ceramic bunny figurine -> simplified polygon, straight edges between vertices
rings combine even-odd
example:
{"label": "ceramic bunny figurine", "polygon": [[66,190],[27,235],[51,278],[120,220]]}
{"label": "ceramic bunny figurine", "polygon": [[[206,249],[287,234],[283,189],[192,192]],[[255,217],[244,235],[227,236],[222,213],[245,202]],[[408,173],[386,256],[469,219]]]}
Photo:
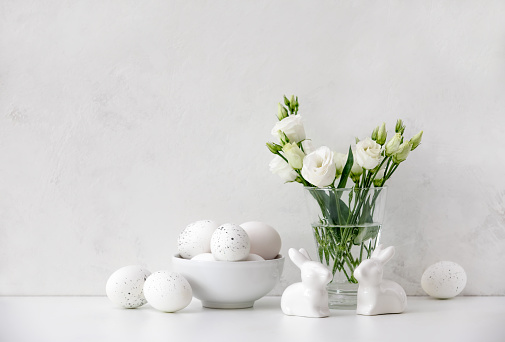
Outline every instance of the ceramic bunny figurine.
{"label": "ceramic bunny figurine", "polygon": [[296,283],[289,286],[284,292],[281,299],[281,308],[284,314],[291,315],[309,317],[326,317],[330,315],[328,304],[328,293],[325,286],[332,280],[331,272],[322,264],[311,260],[307,252],[303,248],[298,251],[292,247],[289,251],[289,256],[293,263],[301,269],[301,274],[302,282]]}
{"label": "ceramic bunny figurine", "polygon": [[395,250],[393,246],[385,248],[380,244],[372,254],[371,258],[362,262],[354,271],[354,277],[359,281],[359,286],[357,296],[357,314],[364,315],[375,315],[393,313],[400,313],[405,310],[407,303],[407,299],[404,289],[396,282],[389,280],[383,279],[383,265],[393,257]]}

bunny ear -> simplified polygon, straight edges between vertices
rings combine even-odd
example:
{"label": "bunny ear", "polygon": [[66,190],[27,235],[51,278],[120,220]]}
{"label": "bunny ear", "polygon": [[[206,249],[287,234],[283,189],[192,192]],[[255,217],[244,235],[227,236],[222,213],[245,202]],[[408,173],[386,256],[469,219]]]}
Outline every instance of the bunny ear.
{"label": "bunny ear", "polygon": [[300,268],[304,263],[308,261],[306,257],[301,253],[297,250],[293,248],[290,248],[288,252],[289,255],[294,264]]}
{"label": "bunny ear", "polygon": [[304,256],[310,261],[311,259],[308,253],[304,248],[300,248],[299,251],[303,256]]}
{"label": "bunny ear", "polygon": [[384,264],[390,260],[394,255],[395,254],[395,250],[394,246],[390,246],[381,251],[380,255],[376,258],[383,264]]}
{"label": "bunny ear", "polygon": [[379,244],[375,249],[371,256],[371,258],[379,258],[379,257],[381,254],[383,249],[383,245],[381,244]]}

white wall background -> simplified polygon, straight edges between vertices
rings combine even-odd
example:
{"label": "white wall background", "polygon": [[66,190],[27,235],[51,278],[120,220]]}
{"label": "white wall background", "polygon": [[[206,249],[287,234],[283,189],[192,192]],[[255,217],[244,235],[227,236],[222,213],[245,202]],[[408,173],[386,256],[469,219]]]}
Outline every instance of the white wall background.
{"label": "white wall background", "polygon": [[[467,295],[505,295],[505,161],[502,136],[505,131],[505,1],[234,1],[230,0],[200,1],[39,1],[0,1],[0,295],[103,295],[106,280],[115,269],[128,264],[143,264],[153,271],[169,268],[178,233],[191,221],[210,218],[223,223],[262,220],[276,226],[284,240],[283,253],[290,247],[305,246],[314,251],[301,187],[285,184],[267,170],[271,155],[264,145],[276,120],[276,104],[284,94],[298,94],[308,134],[317,143],[345,152],[355,136],[363,137],[384,120],[391,130],[397,117],[405,119],[408,136],[424,129],[424,143],[402,164],[391,183],[382,242],[397,246],[397,254],[385,274],[401,283],[409,294],[423,294],[419,284],[424,267],[442,259],[459,262],[468,272]],[[274,293],[299,277],[297,270],[288,261],[282,283]]]}

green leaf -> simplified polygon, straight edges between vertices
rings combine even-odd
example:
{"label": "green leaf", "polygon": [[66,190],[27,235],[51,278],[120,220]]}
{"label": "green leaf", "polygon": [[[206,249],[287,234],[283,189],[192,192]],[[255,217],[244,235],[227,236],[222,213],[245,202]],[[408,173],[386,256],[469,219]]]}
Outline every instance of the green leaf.
{"label": "green leaf", "polygon": [[369,223],[373,223],[373,221],[371,209],[370,204],[368,201],[368,199],[365,199],[365,203],[363,206],[360,217],[359,216],[358,224],[362,225],[363,224]]}
{"label": "green leaf", "polygon": [[349,209],[345,203],[340,199],[339,199],[337,203],[337,210],[338,212],[337,221],[339,225],[345,225],[347,224],[347,220],[349,216]]}
{"label": "green leaf", "polygon": [[359,245],[365,242],[370,239],[375,239],[377,236],[379,232],[380,228],[379,226],[370,226],[366,227],[361,227],[359,228],[359,232],[353,241],[354,245]]}
{"label": "green leaf", "polygon": [[352,151],[351,146],[349,148],[348,157],[342,173],[340,177],[340,180],[338,185],[337,188],[345,188],[346,184],[348,178],[354,162],[354,160]]}
{"label": "green leaf", "polygon": [[362,227],[360,228],[358,233],[355,237],[353,241],[353,244],[356,245],[360,245],[365,239],[364,240],[366,233],[367,229],[366,227]]}
{"label": "green leaf", "polygon": [[367,233],[365,236],[364,241],[368,240],[369,239],[375,239],[377,236],[379,232],[380,228],[379,226],[371,226],[367,228]]}
{"label": "green leaf", "polygon": [[338,216],[339,209],[337,206],[336,197],[331,195],[333,194],[330,192],[328,198],[326,210],[328,211],[329,217],[331,221],[331,224],[338,224],[339,220],[339,214]]}

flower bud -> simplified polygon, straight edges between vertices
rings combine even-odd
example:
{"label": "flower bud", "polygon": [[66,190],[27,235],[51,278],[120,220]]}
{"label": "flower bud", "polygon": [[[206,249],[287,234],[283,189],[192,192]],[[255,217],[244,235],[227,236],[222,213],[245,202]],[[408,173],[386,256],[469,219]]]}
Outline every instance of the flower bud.
{"label": "flower bud", "polygon": [[290,108],[291,113],[295,113],[296,107],[296,102],[295,97],[296,96],[292,95],[289,102],[290,102],[289,108]]}
{"label": "flower bud", "polygon": [[286,109],[279,103],[278,106],[278,111],[277,116],[279,120],[280,121],[288,116],[288,113]]}
{"label": "flower bud", "polygon": [[290,141],[286,134],[283,132],[279,130],[278,133],[280,141],[282,145],[283,146],[288,143],[290,142]]}
{"label": "flower bud", "polygon": [[381,169],[376,171],[376,173],[375,177],[373,181],[374,185],[375,186],[377,187],[382,186],[384,175],[385,177],[385,169],[383,168]]}
{"label": "flower bud", "polygon": [[290,106],[290,102],[286,96],[285,95],[283,96],[284,100],[284,104],[289,107]]}
{"label": "flower bud", "polygon": [[382,146],[386,142],[387,134],[386,127],[385,123],[382,123],[382,124],[378,130],[377,136],[377,140],[376,142]]}
{"label": "flower bud", "polygon": [[301,149],[300,149],[296,143],[286,143],[282,148],[285,157],[288,161],[289,165],[294,169],[301,169],[303,165],[303,160],[305,156],[305,155]]}
{"label": "flower bud", "polygon": [[396,153],[392,155],[392,159],[394,163],[398,164],[406,160],[412,148],[412,144],[409,142],[403,142],[399,147]]}
{"label": "flower bud", "polygon": [[336,176],[339,177],[342,173],[347,161],[347,155],[342,153],[334,153],[334,159],[336,167]]}
{"label": "flower bud", "polygon": [[351,173],[350,176],[351,180],[356,184],[360,184],[359,183],[361,176],[362,175],[356,175]]}
{"label": "flower bud", "polygon": [[400,134],[403,135],[405,129],[405,125],[404,125],[402,120],[400,119],[398,119],[396,123],[395,132]]}
{"label": "flower bud", "polygon": [[379,126],[377,126],[373,131],[371,137],[371,138],[373,141],[377,141],[378,132],[379,128]]}
{"label": "flower bud", "polygon": [[270,142],[266,143],[267,148],[274,154],[278,154],[282,149],[282,146],[279,145],[274,143],[268,143]]}
{"label": "flower bud", "polygon": [[418,147],[421,142],[423,133],[423,131],[420,131],[419,133],[414,136],[410,139],[410,143],[412,144],[412,151],[416,148]]}
{"label": "flower bud", "polygon": [[402,137],[400,133],[396,133],[394,137],[385,145],[385,153],[388,157],[392,155],[397,152],[399,148],[401,143]]}
{"label": "flower bud", "polygon": [[[363,167],[358,164],[356,160],[356,152],[354,149],[353,154],[353,164],[350,172],[351,178],[352,179],[354,175],[354,177],[358,177],[359,180],[359,176],[363,173]],[[353,180],[354,182],[354,179]]]}

